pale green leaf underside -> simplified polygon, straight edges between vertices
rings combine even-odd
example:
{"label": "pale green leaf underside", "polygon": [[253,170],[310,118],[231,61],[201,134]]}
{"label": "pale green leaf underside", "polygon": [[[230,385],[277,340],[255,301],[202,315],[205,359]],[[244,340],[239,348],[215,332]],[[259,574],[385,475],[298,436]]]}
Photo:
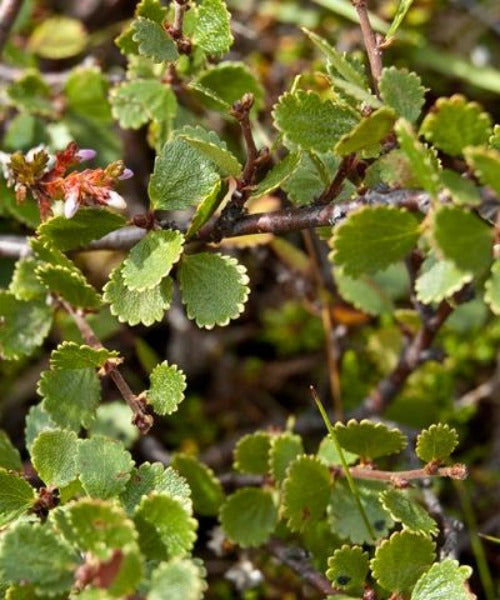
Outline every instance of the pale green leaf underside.
{"label": "pale green leaf underside", "polygon": [[373,531],[378,539],[373,539],[372,533],[367,529],[366,525],[359,515],[359,508],[351,491],[345,482],[336,482],[328,507],[328,521],[332,532],[341,538],[356,544],[376,544],[377,540],[386,536],[395,523],[381,504],[378,492],[368,487],[358,481],[357,486],[361,504]]}
{"label": "pale green leaf underside", "polygon": [[150,232],[132,248],[124,262],[121,271],[123,280],[128,289],[134,291],[139,291],[149,290],[157,286],[166,275],[168,275],[173,265],[180,257],[183,249],[184,237],[180,232],[172,230],[164,230]]}
{"label": "pale green leaf underside", "polygon": [[226,144],[215,132],[206,130],[199,126],[195,127],[189,126],[185,126],[176,133],[176,137],[183,139],[199,151],[217,167],[223,176],[230,176],[237,177],[241,174],[242,168],[240,163],[233,153],[228,150]]}
{"label": "pale green leaf underside", "polygon": [[20,471],[22,468],[22,463],[19,452],[17,449],[12,443],[9,437],[5,431],[0,430],[0,468],[11,470],[16,470]]}
{"label": "pale green leaf underside", "polygon": [[366,207],[350,215],[334,232],[333,245],[333,259],[335,264],[343,267],[345,275],[358,276],[365,273],[375,273],[404,258],[410,251],[418,239],[419,233],[419,223],[413,215],[405,211],[390,207]]}
{"label": "pale green leaf underside", "polygon": [[137,129],[151,120],[164,121],[166,115],[175,115],[177,108],[176,98],[172,90],[160,81],[135,79],[137,80],[122,83],[111,90],[110,99],[113,115],[123,129]]}
{"label": "pale green leaf underside", "polygon": [[471,568],[467,566],[459,566],[458,561],[447,559],[441,562],[433,564],[429,570],[423,574],[417,582],[414,588],[411,596],[411,600],[470,600],[473,598],[466,583],[471,574]]}
{"label": "pale green leaf underside", "polygon": [[166,563],[162,563],[152,572],[151,585],[147,596],[147,600],[163,600],[167,598],[170,600],[201,600],[207,587],[204,577],[204,573],[202,567],[197,563],[189,559],[181,559],[177,558]]}
{"label": "pale green leaf underside", "polygon": [[435,535],[439,532],[436,522],[429,515],[407,492],[394,489],[389,489],[381,494],[381,500],[383,505],[395,521],[401,522],[404,528],[409,530],[426,534],[431,534]]}
{"label": "pale green leaf underside", "polygon": [[121,271],[122,264],[114,269],[107,284],[105,285],[103,298],[110,306],[111,313],[116,316],[120,322],[125,322],[132,326],[141,323],[148,326],[162,319],[171,302],[173,293],[173,283],[170,277],[166,277],[154,288],[141,292],[129,290],[123,280]]}
{"label": "pale green leaf underside", "polygon": [[150,377],[150,388],[147,393],[147,399],[157,414],[164,415],[169,415],[176,411],[184,398],[184,392],[186,388],[186,379],[184,373],[175,365],[169,365],[167,360],[153,368]]}
{"label": "pale green leaf underside", "polygon": [[93,240],[98,239],[115,230],[124,226],[126,222],[125,218],[118,214],[104,209],[90,208],[81,208],[72,219],[68,219],[63,216],[59,216],[53,217],[40,225],[37,231],[38,235],[42,236],[52,243],[59,249],[64,251],[83,246]]}
{"label": "pale green leaf underside", "polygon": [[297,170],[299,166],[301,157],[300,152],[290,152],[285,158],[275,165],[257,185],[256,187],[252,192],[251,198],[259,198],[268,194],[286,182]]}
{"label": "pale green leaf underside", "polygon": [[55,430],[42,431],[34,441],[30,452],[33,465],[38,474],[47,486],[61,487],[67,485],[77,478],[78,474],[76,460],[76,456],[79,442],[75,432],[59,429]]}
{"label": "pale green leaf underside", "polygon": [[139,53],[150,58],[158,63],[166,61],[175,61],[179,55],[175,44],[173,40],[163,28],[162,26],[154,21],[140,17],[132,23],[133,33],[133,39],[138,45]]}
{"label": "pale green leaf underside", "polygon": [[425,304],[429,304],[435,302],[439,302],[445,298],[450,297],[473,279],[473,275],[469,272],[465,272],[458,269],[452,261],[448,260],[436,260],[432,255],[426,259],[422,266],[421,271],[415,283],[415,288],[418,300]]}
{"label": "pale green leaf underside", "polygon": [[233,38],[230,27],[230,14],[223,0],[202,0],[198,8],[198,16],[193,35],[193,42],[203,49],[207,54],[220,56],[228,52],[233,42]]}
{"label": "pale green leaf underside", "polygon": [[335,152],[341,156],[345,156],[365,149],[369,150],[374,146],[385,139],[392,129],[396,118],[393,108],[381,107],[362,120],[348,133],[343,136],[335,146]]}

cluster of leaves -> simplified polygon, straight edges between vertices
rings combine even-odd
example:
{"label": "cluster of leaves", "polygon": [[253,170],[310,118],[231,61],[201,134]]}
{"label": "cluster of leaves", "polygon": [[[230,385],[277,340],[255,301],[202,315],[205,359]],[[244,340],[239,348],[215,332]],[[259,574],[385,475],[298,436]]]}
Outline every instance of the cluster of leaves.
{"label": "cluster of leaves", "polygon": [[[3,210],[33,230],[29,254],[18,261],[8,288],[0,292],[0,356],[9,361],[31,356],[48,336],[62,310],[85,323],[85,314],[108,309],[121,324],[151,326],[163,319],[178,291],[187,316],[201,328],[224,326],[243,312],[249,293],[247,270],[236,258],[192,243],[208,223],[229,208],[236,188],[245,200],[256,201],[279,191],[287,197],[292,210],[327,200],[346,205],[363,194],[353,210],[324,224],[331,249],[331,268],[341,298],[369,316],[392,314],[401,327],[414,332],[426,314],[425,307],[475,297],[496,315],[500,314],[500,263],[495,254],[495,222],[483,211],[485,200],[500,196],[500,130],[478,104],[458,95],[438,99],[424,116],[425,91],[418,74],[394,67],[383,68],[376,96],[370,88],[365,67],[310,30],[303,32],[321,55],[321,71],[316,78],[299,75],[275,103],[270,114],[275,138],[272,166],[248,182],[242,154],[196,116],[209,111],[231,124],[235,104],[250,93],[254,100],[250,120],[265,106],[263,85],[242,61],[219,61],[233,45],[229,13],[223,0],[210,0],[164,7],[159,0],[140,0],[133,19],[115,41],[127,61],[126,78],[113,86],[96,66],[72,70],[59,97],[38,72],[28,72],[6,89],[9,107],[18,111],[6,127],[5,150],[26,150],[40,141],[47,145],[36,152],[0,156],[15,193],[2,182]],[[418,490],[393,487],[388,476],[373,482],[373,460],[402,452],[408,443],[401,431],[367,421],[336,424],[315,455],[305,453],[302,439],[293,432],[248,434],[236,444],[234,468],[239,473],[261,477],[260,486],[244,486],[227,497],[211,470],[188,455],[177,454],[171,467],[146,463],[136,467],[128,450],[103,424],[107,405],[101,405],[101,378],[117,372],[122,357],[105,348],[81,325],[82,340],[61,342],[51,353],[49,366],[40,376],[37,391],[42,400],[26,417],[26,444],[32,465],[45,487],[33,487],[22,475],[21,459],[4,435],[0,447],[0,518],[0,577],[7,598],[40,597],[112,598],[140,593],[146,598],[201,598],[206,588],[203,565],[191,555],[196,537],[195,515],[218,517],[227,539],[243,548],[264,546],[273,536],[300,539],[320,563],[328,562],[327,576],[336,588],[360,596],[364,587],[379,586],[382,594],[430,600],[444,588],[455,599],[470,598],[465,583],[470,571],[450,560],[436,563],[437,524],[422,507]],[[74,138],[87,146],[84,131],[103,134],[102,160],[112,162],[117,151],[110,140],[113,121],[123,129],[147,128],[147,139],[156,156],[148,187],[150,219],[143,236],[126,254],[99,291],[68,254],[126,226],[126,218],[101,207],[83,207],[71,218],[61,215],[60,196],[52,195],[51,216],[40,222],[35,183],[46,174],[54,153]],[[186,379],[180,368],[164,360],[151,371],[149,389],[127,401],[133,409],[171,416],[185,397]],[[455,431],[442,424],[420,433],[416,451],[429,475],[447,461],[457,442]],[[411,289],[417,308],[394,313],[396,301],[409,294],[404,262],[415,251],[421,256]],[[186,225],[164,227],[153,217],[162,211],[186,211]],[[45,42],[47,33],[41,27],[29,43],[48,58],[64,57]],[[348,163],[352,168],[332,198],[327,192]],[[178,13],[182,11],[182,30],[175,30]],[[351,472],[367,480],[353,485]],[[382,193],[401,189],[400,197]]]}
{"label": "cluster of leaves", "polygon": [[[407,446],[408,438],[397,429],[367,421],[338,423],[320,444],[316,455],[305,454],[302,438],[293,432],[248,434],[239,440],[234,453],[234,470],[239,474],[263,477],[262,487],[243,487],[227,496],[212,470],[186,454],[175,455],[169,468],[147,462],[136,468],[129,452],[121,442],[93,431],[83,440],[76,432],[55,422],[42,404],[31,409],[26,421],[26,435],[31,461],[45,487],[34,488],[23,476],[20,455],[3,432],[0,453],[0,522],[5,529],[0,541],[0,571],[8,599],[35,593],[37,597],[113,598],[131,595],[139,585],[148,598],[201,598],[206,587],[202,564],[191,556],[198,524],[192,515],[218,516],[227,539],[243,548],[263,546],[273,535],[301,537],[306,547],[310,546],[319,564],[328,563],[327,576],[336,588],[357,594],[373,580],[389,593],[407,593],[413,589],[412,599],[422,600],[436,576],[448,586],[453,598],[469,598],[463,583],[471,573],[450,560],[434,565],[437,525],[422,506],[418,489],[397,489],[390,482],[407,487],[407,482],[373,468],[373,460],[401,452]],[[448,460],[457,443],[457,433],[445,425],[435,425],[418,435],[416,452],[430,473]],[[342,476],[341,460],[350,463],[350,472],[363,479],[351,490]],[[70,351],[52,356],[53,373],[62,372]],[[98,357],[87,351],[88,363],[95,366]],[[328,539],[328,544],[316,547],[317,539]],[[370,475],[385,474],[379,482]]]}

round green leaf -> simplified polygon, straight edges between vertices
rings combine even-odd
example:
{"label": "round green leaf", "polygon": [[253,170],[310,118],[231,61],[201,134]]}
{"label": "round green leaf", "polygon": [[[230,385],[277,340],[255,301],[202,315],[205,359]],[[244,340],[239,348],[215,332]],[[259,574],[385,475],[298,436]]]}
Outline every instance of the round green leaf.
{"label": "round green leaf", "polygon": [[38,279],[49,291],[65,300],[74,307],[93,309],[99,308],[101,304],[101,300],[99,295],[95,290],[86,280],[83,275],[78,272],[59,265],[49,265],[39,266],[36,270],[36,274]]}
{"label": "round green leaf", "polygon": [[319,520],[323,515],[329,500],[332,487],[331,475],[327,467],[318,459],[312,456],[303,455],[294,460],[289,467],[283,485],[283,515],[287,518],[289,527],[293,531],[303,531],[312,522]]}
{"label": "round green leaf", "polygon": [[473,170],[482,184],[490,186],[497,194],[500,194],[500,179],[499,175],[500,169],[500,148],[469,147],[464,150],[467,163]]}
{"label": "round green leaf", "polygon": [[487,269],[492,260],[493,240],[493,230],[479,217],[473,213],[460,207],[448,206],[442,206],[434,214],[432,235],[437,247],[444,258],[452,261],[459,270],[480,275]]}
{"label": "round green leaf", "polygon": [[[118,214],[105,209],[89,208],[81,208],[70,220],[63,216],[55,216],[42,223],[39,227],[37,231],[39,235],[53,243],[57,248],[63,251],[72,249],[84,246],[93,240],[101,238],[111,232],[124,226],[126,222],[124,217]],[[64,266],[70,266],[66,264]]]}
{"label": "round green leaf", "polygon": [[342,136],[350,132],[356,124],[358,120],[350,109],[334,103],[330,100],[322,100],[318,93],[310,91],[306,92],[300,90],[292,94],[288,92],[281,96],[273,111],[274,122],[277,129],[283,133],[288,143],[292,145],[297,145],[307,150],[313,150],[319,152],[326,152],[331,151]]}
{"label": "round green leaf", "polygon": [[328,560],[328,569],[326,573],[327,578],[332,581],[334,587],[344,590],[359,590],[363,585],[369,572],[369,558],[367,553],[358,546],[349,547],[351,546],[344,545],[336,550],[333,555]]}
{"label": "round green leaf", "polygon": [[141,291],[153,288],[169,273],[173,265],[180,257],[183,247],[184,237],[180,232],[171,230],[151,231],[137,244],[131,250],[124,262],[121,273],[124,283],[130,290]]}
{"label": "round green leaf", "polygon": [[386,107],[382,107],[372,113],[354,126],[353,129],[341,137],[335,147],[335,152],[341,156],[346,156],[364,149],[369,149],[385,139],[392,129],[396,119],[395,113],[392,108]]}
{"label": "round green leaf", "polygon": [[494,314],[500,316],[500,260],[496,260],[492,268],[490,277],[485,284],[485,295],[484,297],[485,301],[490,307]]}
{"label": "round green leaf", "polygon": [[147,399],[157,414],[164,415],[169,415],[176,411],[184,398],[184,392],[186,388],[186,379],[184,373],[175,365],[169,365],[167,360],[153,368],[150,377],[150,388],[147,392]]}
{"label": "round green leaf", "polygon": [[87,34],[82,24],[79,20],[62,16],[55,16],[44,20],[41,24],[36,27],[30,37],[29,42],[29,47],[31,51],[43,58],[58,60],[72,57],[78,55],[85,49],[87,42]]}
{"label": "round green leaf", "polygon": [[193,457],[185,454],[176,454],[172,461],[172,465],[186,480],[189,485],[193,498],[194,511],[199,514],[205,516],[213,516],[217,514],[221,505],[224,500],[224,492],[220,482],[210,468]]}
{"label": "round green leaf", "polygon": [[121,495],[121,500],[128,512],[133,512],[143,497],[155,492],[164,493],[180,501],[187,512],[192,513],[191,490],[186,478],[181,475],[172,467],[165,468],[161,463],[146,463],[141,464],[139,468],[134,469],[125,489]]}
{"label": "round green leaf", "polygon": [[154,62],[158,63],[166,61],[175,61],[179,55],[174,40],[165,30],[161,25],[147,18],[139,17],[132,23],[133,36],[132,34],[133,41],[137,43],[140,54],[151,58]]}
{"label": "round green leaf", "polygon": [[352,419],[346,424],[340,423],[336,423],[334,429],[339,443],[344,449],[365,459],[373,459],[383,456],[401,452],[407,445],[407,440],[404,434],[396,428],[390,428],[386,425],[382,423],[374,423],[367,420],[357,421]]}
{"label": "round green leaf", "polygon": [[455,95],[449,98],[439,98],[432,109],[427,115],[421,125],[421,133],[439,149],[453,156],[458,156],[466,146],[475,146],[486,144],[492,132],[490,116],[482,110],[481,106],[475,102],[467,102],[462,95]]}
{"label": "round green leaf", "polygon": [[435,545],[430,538],[410,531],[395,532],[389,539],[384,541],[377,549],[371,563],[372,574],[380,586],[393,593],[402,593],[411,589],[425,570],[431,565],[435,557]]}
{"label": "round green leaf", "polygon": [[140,323],[149,326],[163,318],[165,311],[169,308],[173,294],[173,283],[170,277],[166,277],[154,288],[140,292],[130,290],[123,282],[122,265],[115,268],[103,290],[104,301],[110,304],[111,313],[116,316],[120,322],[125,322],[132,326]]}
{"label": "round green leaf", "polygon": [[67,485],[75,479],[78,475],[77,464],[75,458],[77,453],[79,441],[75,432],[58,429],[41,432],[34,441],[30,452],[33,465],[38,474],[45,484],[49,486],[61,487]]}
{"label": "round green leaf", "polygon": [[389,489],[381,494],[381,503],[395,521],[401,522],[404,528],[419,533],[437,535],[438,529],[436,523],[422,507],[410,497],[408,493],[394,489]]}
{"label": "round green leaf", "polygon": [[28,258],[17,261],[15,268],[9,287],[9,291],[19,300],[32,300],[46,296],[46,288],[41,284],[36,275],[36,268],[40,266],[40,262],[32,258]]}
{"label": "round green leaf", "polygon": [[230,14],[225,4],[224,0],[202,0],[198,9],[198,16],[193,35],[193,42],[210,55],[220,56],[228,52],[234,40],[230,26]]}
{"label": "round green leaf", "polygon": [[164,560],[185,554],[191,550],[195,542],[197,523],[184,508],[182,501],[163,493],[153,493],[143,498],[135,513],[134,519],[139,535],[139,546],[146,557],[152,560]]}
{"label": "round green leaf", "polygon": [[[335,486],[328,508],[328,519],[332,532],[336,534],[341,538],[356,544],[374,544],[375,541],[360,516],[358,506],[352,493],[345,482],[338,482]],[[385,537],[394,524],[389,514],[381,504],[377,490],[358,482],[357,486],[360,500],[372,529],[378,539]]]}
{"label": "round green leaf", "polygon": [[269,468],[272,475],[277,482],[281,483],[285,478],[288,467],[292,461],[304,452],[301,436],[288,432],[278,435],[271,436],[271,445],[269,451]]}
{"label": "round green leaf", "polygon": [[101,388],[99,379],[93,367],[92,368],[53,370],[44,371],[38,385],[38,392],[43,398],[43,408],[55,423],[64,428],[68,428],[78,431],[81,425],[88,426],[92,421],[101,396]]}
{"label": "round green leaf", "polygon": [[472,569],[467,566],[459,566],[458,561],[447,559],[441,562],[433,564],[429,570],[423,574],[417,582],[414,588],[411,596],[411,600],[441,600],[445,599],[454,600],[471,600],[473,597],[466,584],[466,580],[471,576]]}
{"label": "round green leaf", "polygon": [[23,301],[18,300],[11,294],[0,290],[0,356],[7,360],[15,360],[22,356],[31,354],[43,341],[48,334],[52,324],[53,310],[45,300]]}
{"label": "round green leaf", "polygon": [[416,453],[419,458],[426,463],[435,462],[441,462],[447,460],[458,444],[458,436],[456,430],[450,427],[446,424],[433,424],[427,429],[421,432],[417,438]]}
{"label": "round green leaf", "polygon": [[415,122],[419,116],[424,103],[425,89],[421,84],[421,80],[418,74],[393,67],[383,69],[379,85],[381,97],[385,104],[393,108],[396,113],[411,123]]}
{"label": "round green leaf", "polygon": [[187,314],[190,319],[194,319],[199,327],[210,329],[217,325],[223,326],[228,324],[230,320],[239,316],[243,311],[249,292],[247,285],[249,281],[245,268],[233,258],[219,254],[212,254],[204,252],[183,257],[179,270],[179,283],[183,302],[186,306]]}
{"label": "round green leaf", "polygon": [[222,527],[229,539],[244,548],[251,547],[256,547],[267,541],[273,532],[278,522],[278,512],[270,491],[258,488],[242,488],[227,498],[220,511],[220,519]]}
{"label": "round green leaf", "polygon": [[61,538],[47,525],[19,522],[3,535],[0,546],[0,569],[3,581],[13,583],[35,584],[38,593],[54,595],[69,590],[73,584],[74,571],[77,566],[77,556]]}
{"label": "round green leaf", "polygon": [[242,473],[259,474],[263,475],[268,472],[269,458],[269,454],[271,442],[271,435],[265,432],[257,432],[242,436],[237,443],[234,452],[234,468]]}
{"label": "round green leaf", "polygon": [[35,498],[35,494],[33,488],[23,479],[16,474],[7,472],[4,468],[0,468],[0,527],[16,518],[28,510],[32,505]]}
{"label": "round green leaf", "polygon": [[401,260],[411,251],[419,236],[419,224],[416,218],[409,212],[391,207],[379,206],[377,207],[365,207],[353,213],[341,224],[335,230],[333,240],[333,260],[336,265],[342,266],[346,275],[357,276],[367,273],[376,273]]}
{"label": "round green leaf", "polygon": [[88,498],[84,498],[68,506],[66,512],[68,524],[71,530],[71,539],[79,549],[85,552],[91,552],[100,559],[110,559],[113,549],[118,549],[130,543],[135,543],[138,536],[133,524],[127,517],[124,511],[117,505],[106,501]]}
{"label": "round green leaf", "polygon": [[116,351],[111,351],[105,348],[96,348],[67,341],[62,343],[51,353],[50,360],[51,369],[56,370],[63,370],[100,368],[109,360],[117,359],[120,354]]}
{"label": "round green leaf", "polygon": [[421,272],[418,277],[415,283],[415,290],[419,301],[425,304],[429,304],[435,302],[440,302],[445,298],[451,297],[473,279],[473,275],[469,272],[462,271],[456,267],[455,263],[449,260],[437,260],[434,256],[430,255],[424,262],[421,268]]}
{"label": "round green leaf", "polygon": [[85,490],[90,496],[105,499],[118,495],[125,487],[130,477],[134,463],[129,452],[125,450],[119,442],[100,436],[96,436],[79,442],[76,462],[80,480]]}
{"label": "round green leaf", "polygon": [[188,559],[175,559],[167,563],[163,563],[153,571],[151,579],[151,586],[146,598],[149,600],[165,600],[166,597],[170,600],[201,600],[207,587],[207,585],[204,579],[205,573],[203,568],[198,563]]}
{"label": "round green leaf", "polygon": [[220,178],[212,162],[205,158],[200,151],[181,138],[174,138],[163,146],[155,161],[154,171],[150,179],[148,190],[153,210],[163,210],[184,209],[197,204],[211,194],[214,188],[218,183]]}
{"label": "round green leaf", "polygon": [[18,450],[12,443],[5,431],[0,430],[0,468],[4,468],[8,470],[22,470],[22,461]]}

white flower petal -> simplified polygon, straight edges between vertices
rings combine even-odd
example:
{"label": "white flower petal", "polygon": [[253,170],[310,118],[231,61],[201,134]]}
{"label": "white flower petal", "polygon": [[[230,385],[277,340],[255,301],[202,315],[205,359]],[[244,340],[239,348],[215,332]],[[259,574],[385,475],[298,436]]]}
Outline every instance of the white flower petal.
{"label": "white flower petal", "polygon": [[113,208],[124,210],[127,206],[123,197],[112,189],[109,193],[108,199],[106,201],[107,205]]}

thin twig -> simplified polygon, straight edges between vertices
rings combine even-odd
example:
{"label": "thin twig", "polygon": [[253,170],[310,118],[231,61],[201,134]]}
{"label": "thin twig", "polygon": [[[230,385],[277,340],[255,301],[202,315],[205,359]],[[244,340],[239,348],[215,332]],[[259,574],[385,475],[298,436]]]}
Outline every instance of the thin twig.
{"label": "thin twig", "polygon": [[1,54],[8,38],[15,21],[23,3],[23,0],[2,0],[0,4],[0,54]]}
{"label": "thin twig", "polygon": [[241,100],[236,102],[231,109],[231,115],[239,122],[246,148],[246,162],[243,173],[241,177],[241,187],[243,188],[252,184],[258,164],[260,153],[257,148],[254,140],[250,120],[250,112],[254,102],[254,96],[248,93],[243,96]]}
{"label": "thin twig", "polygon": [[333,589],[330,583],[323,574],[315,570],[307,553],[303,548],[295,547],[291,547],[281,540],[274,538],[266,544],[265,549],[281,563],[287,566],[300,576],[301,579],[313,587],[321,593],[327,595],[338,595],[341,593]]}
{"label": "thin twig", "polygon": [[317,201],[317,204],[328,204],[334,200],[339,195],[343,188],[346,179],[356,163],[355,155],[344,156],[335,176],[330,184]]}
{"label": "thin twig", "polygon": [[341,392],[339,368],[339,349],[335,337],[330,306],[328,302],[325,298],[325,286],[318,262],[317,254],[310,229],[303,231],[303,237],[307,251],[309,255],[313,273],[316,282],[317,294],[317,299],[321,307],[321,316],[325,339],[325,346],[327,361],[327,367],[331,394],[333,399],[334,416],[336,421],[343,421],[343,409],[341,396]]}
{"label": "thin twig", "polygon": [[183,30],[184,24],[184,19],[186,12],[190,9],[189,0],[175,0],[174,5],[174,20],[173,24],[166,27],[167,31],[176,43],[178,51],[183,54],[190,54],[192,50],[191,40],[184,36]]}
{"label": "thin twig", "polygon": [[453,311],[453,305],[444,299],[440,304],[432,316],[424,321],[421,328],[416,334],[411,342],[403,348],[397,364],[393,371],[385,378],[381,380],[363,404],[363,409],[370,414],[380,414],[386,408],[399,392],[410,375],[422,364],[432,356],[428,351],[438,332],[448,317]]}
{"label": "thin twig", "polygon": [[[133,393],[114,361],[107,361],[104,366],[104,372],[110,376],[118,390],[132,411],[134,415],[132,422],[140,430],[142,434],[146,434],[153,424],[153,417],[146,412],[144,404],[140,398]],[[90,346],[99,349],[104,348],[92,329],[82,314],[74,309],[71,305],[60,298],[59,303],[72,318],[86,343]]]}
{"label": "thin twig", "polygon": [[367,4],[366,0],[351,0],[358,14],[364,43],[368,56],[372,79],[373,88],[376,95],[379,96],[378,82],[381,76],[383,66],[382,63],[382,54],[374,31],[371,25],[368,13]]}
{"label": "thin twig", "polygon": [[[349,469],[352,476],[357,479],[385,481],[390,482],[398,486],[404,486],[406,482],[419,479],[425,479],[431,477],[444,477],[459,480],[464,480],[467,476],[467,470],[464,464],[456,464],[451,466],[435,468],[429,466],[419,469],[400,471],[385,471],[359,466],[352,467]],[[343,471],[339,467],[338,474],[342,477]]]}

